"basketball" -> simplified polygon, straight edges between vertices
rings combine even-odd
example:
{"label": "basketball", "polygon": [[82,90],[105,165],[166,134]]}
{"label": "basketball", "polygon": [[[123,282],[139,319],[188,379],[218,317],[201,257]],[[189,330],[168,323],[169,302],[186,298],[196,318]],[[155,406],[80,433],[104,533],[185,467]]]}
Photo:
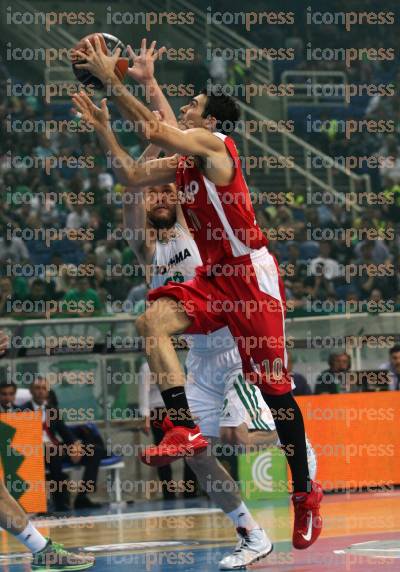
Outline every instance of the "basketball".
{"label": "basketball", "polygon": [[[118,60],[115,69],[115,73],[121,81],[124,77],[128,68],[128,58],[126,55],[126,47],[118,38],[110,34],[105,33],[89,34],[83,38],[74,46],[74,50],[78,50],[86,52],[86,45],[85,41],[89,40],[92,45],[95,46],[95,36],[99,37],[102,49],[105,54],[113,54],[117,48],[121,48],[121,56]],[[102,89],[103,85],[101,81],[93,75],[89,70],[77,68],[75,64],[84,63],[84,60],[79,60],[72,58],[72,68],[77,79],[86,86],[91,85],[96,89]]]}

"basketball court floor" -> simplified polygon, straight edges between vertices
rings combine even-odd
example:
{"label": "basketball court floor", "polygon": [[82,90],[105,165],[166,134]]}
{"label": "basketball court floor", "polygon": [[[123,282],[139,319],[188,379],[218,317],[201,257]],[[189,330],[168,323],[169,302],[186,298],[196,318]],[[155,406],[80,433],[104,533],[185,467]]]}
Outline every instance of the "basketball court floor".
{"label": "basketball court floor", "polygon": [[[96,572],[127,572],[213,572],[218,570],[218,561],[235,545],[235,531],[226,516],[203,499],[162,502],[139,502],[124,508],[72,513],[68,518],[41,519],[36,522],[42,532],[69,548],[79,548],[96,554]],[[325,496],[323,505],[324,529],[319,541],[306,551],[294,551],[290,543],[292,516],[289,500],[265,501],[251,507],[257,519],[267,530],[274,542],[275,550],[268,558],[254,565],[251,569],[262,571],[293,572],[338,571],[370,572],[400,570],[400,491],[389,492],[331,495]],[[29,572],[29,558],[24,548],[9,535],[1,532],[0,570],[10,572]]]}

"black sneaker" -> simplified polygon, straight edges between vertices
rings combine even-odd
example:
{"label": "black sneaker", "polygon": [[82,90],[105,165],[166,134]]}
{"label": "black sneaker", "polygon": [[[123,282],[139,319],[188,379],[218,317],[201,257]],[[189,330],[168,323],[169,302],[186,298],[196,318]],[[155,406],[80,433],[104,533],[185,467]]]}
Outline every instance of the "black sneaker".
{"label": "black sneaker", "polygon": [[95,561],[94,557],[90,555],[72,553],[64,549],[62,545],[49,539],[47,545],[40,551],[34,554],[31,566],[32,570],[47,572],[51,570],[60,572],[67,571],[77,571],[87,569],[93,566]]}

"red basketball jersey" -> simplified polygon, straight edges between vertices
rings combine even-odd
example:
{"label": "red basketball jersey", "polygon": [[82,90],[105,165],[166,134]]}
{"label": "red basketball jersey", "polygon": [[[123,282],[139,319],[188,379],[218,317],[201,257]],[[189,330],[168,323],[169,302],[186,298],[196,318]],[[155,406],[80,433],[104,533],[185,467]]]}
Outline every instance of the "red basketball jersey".
{"label": "red basketball jersey", "polygon": [[232,138],[219,133],[214,134],[223,140],[234,162],[235,170],[233,179],[229,185],[219,186],[211,182],[200,170],[195,164],[192,157],[181,157],[177,168],[176,181],[179,198],[186,221],[199,249],[203,264],[214,264],[225,258],[243,256],[261,248],[269,243],[257,223],[249,191],[243,175],[240,159],[236,146]]}

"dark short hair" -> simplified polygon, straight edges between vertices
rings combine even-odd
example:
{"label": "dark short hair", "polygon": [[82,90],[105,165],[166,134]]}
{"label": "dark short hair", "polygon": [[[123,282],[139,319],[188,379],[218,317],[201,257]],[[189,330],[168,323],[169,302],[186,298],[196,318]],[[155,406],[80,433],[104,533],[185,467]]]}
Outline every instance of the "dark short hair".
{"label": "dark short hair", "polygon": [[201,117],[205,118],[211,116],[217,119],[217,129],[223,133],[228,134],[234,131],[240,116],[240,109],[237,102],[232,96],[224,94],[221,88],[214,88],[210,89],[206,87],[200,92],[207,96],[207,102]]}
{"label": "dark short hair", "polygon": [[395,345],[391,348],[389,352],[390,354],[391,355],[395,353],[396,353],[400,352],[400,344],[397,344]]}
{"label": "dark short hair", "polygon": [[15,391],[17,390],[17,386],[15,382],[11,380],[12,381],[8,381],[4,380],[0,382],[0,390],[4,388],[13,387]]}

